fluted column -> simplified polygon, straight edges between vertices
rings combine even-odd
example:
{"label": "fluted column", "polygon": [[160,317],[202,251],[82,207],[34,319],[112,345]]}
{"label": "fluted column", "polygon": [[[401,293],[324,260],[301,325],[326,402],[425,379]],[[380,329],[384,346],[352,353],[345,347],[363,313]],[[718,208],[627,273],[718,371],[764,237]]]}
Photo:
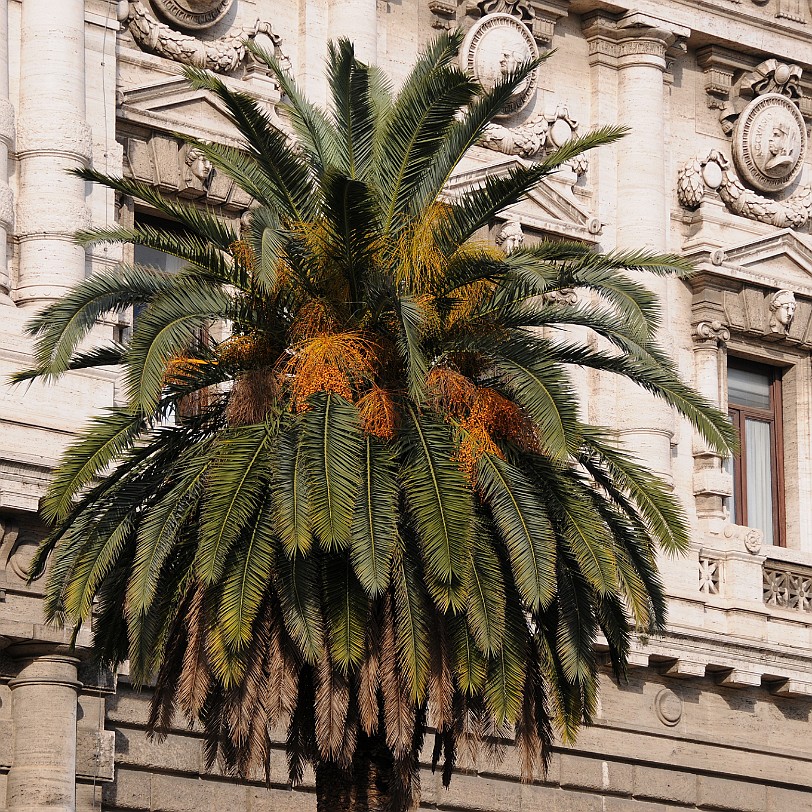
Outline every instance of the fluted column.
{"label": "fluted column", "polygon": [[[614,69],[616,78],[617,122],[629,129],[616,152],[616,188],[601,190],[602,199],[608,194],[614,204],[615,242],[618,249],[646,248],[660,252],[668,249],[668,208],[665,125],[667,112],[664,79],[666,68],[666,53],[678,39],[686,37],[690,31],[633,11],[620,17],[598,12],[584,19],[584,29],[589,42],[593,76],[608,84],[607,74]],[[652,469],[667,479],[671,479],[671,445],[674,439],[675,421],[671,408],[631,384],[618,383],[616,390],[616,425],[623,444]],[[669,280],[645,275],[638,280],[657,294],[663,310],[663,335],[668,336],[668,298]]]}
{"label": "fluted column", "polygon": [[24,0],[21,12],[20,98],[17,137],[17,155],[19,162],[19,195],[17,207],[17,234],[20,246],[18,282],[12,295],[20,306],[38,306],[61,295],[85,276],[85,251],[73,241],[74,231],[88,225],[88,214],[85,204],[85,182],[67,173],[67,169],[88,164],[91,152],[90,135],[85,116],[85,41],[84,0]]}
{"label": "fluted column", "polygon": [[356,57],[362,61],[371,64],[377,64],[377,5],[376,0],[329,0],[329,23],[328,38],[334,40],[344,36],[354,43]]}
{"label": "fluted column", "polygon": [[24,659],[18,676],[9,682],[12,692],[13,746],[13,762],[7,778],[6,805],[8,812],[75,812],[77,694],[81,686],[77,679],[77,658],[53,654],[45,654]]}
{"label": "fluted column", "polygon": [[12,304],[8,259],[7,240],[13,224],[13,194],[9,184],[9,149],[13,146],[14,136],[14,109],[9,100],[8,41],[8,0],[0,0],[0,304]]}

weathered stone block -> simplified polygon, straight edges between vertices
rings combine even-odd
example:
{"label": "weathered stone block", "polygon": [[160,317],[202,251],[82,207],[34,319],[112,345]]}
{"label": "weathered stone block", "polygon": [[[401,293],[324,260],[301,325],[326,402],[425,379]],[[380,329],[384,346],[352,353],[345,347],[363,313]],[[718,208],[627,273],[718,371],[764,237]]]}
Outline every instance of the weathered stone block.
{"label": "weathered stone block", "polygon": [[262,789],[250,789],[248,793],[248,812],[314,812],[316,808],[316,797],[314,793],[297,790]]}
{"label": "weathered stone block", "polygon": [[709,809],[730,810],[737,812],[766,812],[767,806],[767,795],[765,786],[751,783],[706,776],[698,776],[698,805]]}
{"label": "weathered stone block", "polygon": [[632,767],[628,764],[596,758],[578,756],[568,753],[562,753],[560,764],[560,783],[562,787],[575,787],[621,794],[630,794],[632,789]]}
{"label": "weathered stone block", "polygon": [[636,798],[674,801],[688,805],[696,804],[697,791],[696,787],[697,781],[696,776],[690,773],[673,770],[653,768],[635,764],[634,771],[634,788],[633,793]]}
{"label": "weathered stone block", "polygon": [[125,809],[150,809],[151,785],[151,773],[129,770],[125,768],[117,767],[115,773],[115,781],[111,783],[105,783],[102,787],[101,795],[104,806]]}
{"label": "weathered stone block", "polygon": [[236,810],[244,809],[246,805],[247,787],[238,783],[198,778],[190,778],[173,775],[152,775],[151,807],[152,812],[200,812],[207,809]]}

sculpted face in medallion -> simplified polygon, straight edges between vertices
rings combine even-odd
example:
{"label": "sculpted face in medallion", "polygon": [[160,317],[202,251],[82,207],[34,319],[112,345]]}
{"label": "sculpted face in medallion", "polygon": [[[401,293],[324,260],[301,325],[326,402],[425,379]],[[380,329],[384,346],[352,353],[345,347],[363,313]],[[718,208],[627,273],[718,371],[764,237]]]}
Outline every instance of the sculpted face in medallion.
{"label": "sculpted face in medallion", "polygon": [[741,114],[734,135],[734,156],[737,168],[748,182],[761,191],[779,191],[787,187],[797,176],[801,169],[806,151],[807,141],[805,124],[797,107],[790,99],[778,94],[765,94],[754,99]]}
{"label": "sculpted face in medallion", "polygon": [[204,29],[210,27],[223,18],[232,5],[233,0],[152,0],[157,11],[169,22],[186,29]]}
{"label": "sculpted face in medallion", "polygon": [[[460,53],[461,67],[488,89],[517,68],[522,63],[538,56],[538,51],[535,41],[530,31],[521,21],[509,14],[499,13],[487,15],[479,20],[469,31],[463,43]],[[501,113],[506,116],[517,112],[526,106],[535,91],[537,78],[535,70],[516,89]]]}

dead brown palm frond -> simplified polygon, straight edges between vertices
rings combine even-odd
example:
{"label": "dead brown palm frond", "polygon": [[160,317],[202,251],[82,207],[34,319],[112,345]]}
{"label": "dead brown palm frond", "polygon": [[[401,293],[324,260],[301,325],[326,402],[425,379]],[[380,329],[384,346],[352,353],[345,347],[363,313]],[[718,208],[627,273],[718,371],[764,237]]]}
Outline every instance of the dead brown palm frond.
{"label": "dead brown palm frond", "polygon": [[537,724],[536,691],[532,672],[529,668],[526,675],[522,711],[516,725],[515,740],[519,756],[521,780],[529,783],[535,775],[543,774],[545,766],[544,744],[541,738]]}
{"label": "dead brown palm frond", "polygon": [[366,434],[387,440],[394,438],[400,423],[400,419],[395,399],[390,392],[374,384],[370,390],[358,401],[357,406],[361,417],[363,430]]}
{"label": "dead brown palm frond", "polygon": [[444,730],[452,726],[453,720],[453,707],[454,683],[450,663],[447,637],[444,618],[439,613],[435,613],[433,623],[433,633],[429,636],[431,663],[428,684],[428,694],[427,721],[428,725],[436,730]]}
{"label": "dead brown palm frond", "polygon": [[266,659],[267,682],[261,694],[261,698],[266,708],[270,724],[277,726],[287,726],[295,709],[298,689],[298,679],[301,663],[297,652],[285,633],[281,616],[278,611],[274,613],[274,621],[270,629]]}
{"label": "dead brown palm frond", "polygon": [[182,604],[180,610],[173,623],[166,646],[166,654],[160,669],[151,700],[146,733],[160,742],[165,738],[172,724],[178,700],[177,687],[183,667],[184,659],[188,641],[186,621],[184,611],[184,604],[188,605],[188,593]]}
{"label": "dead brown palm frond", "polygon": [[190,721],[200,714],[211,685],[211,675],[206,648],[205,588],[199,582],[193,589],[186,619],[188,634],[188,640],[178,686],[178,705]]}
{"label": "dead brown palm frond", "polygon": [[252,425],[264,422],[273,411],[278,402],[280,390],[278,374],[270,367],[248,370],[235,380],[227,403],[225,415],[230,426]]}
{"label": "dead brown palm frond", "polygon": [[383,627],[381,641],[381,686],[386,743],[396,758],[402,758],[409,754],[415,722],[415,707],[410,697],[410,692],[398,663],[395,632],[391,598],[387,598],[383,619]]}
{"label": "dead brown palm frond", "polygon": [[380,684],[381,638],[382,633],[381,616],[381,603],[370,612],[366,633],[366,655],[359,668],[357,698],[360,727],[367,736],[372,736],[378,731],[379,723],[379,702],[378,695]]}
{"label": "dead brown palm frond", "polygon": [[334,668],[326,646],[315,673],[315,729],[316,739],[322,758],[336,763],[345,768],[349,766],[350,760],[345,757],[345,732],[349,707],[350,695],[348,679],[338,668]]}
{"label": "dead brown palm frond", "polygon": [[355,330],[340,333],[319,335],[293,347],[292,354],[282,365],[280,371],[289,387],[294,408],[300,411],[307,409],[307,399],[319,392],[331,392],[351,401],[357,400],[356,393],[374,379],[376,366],[375,345],[366,337]]}

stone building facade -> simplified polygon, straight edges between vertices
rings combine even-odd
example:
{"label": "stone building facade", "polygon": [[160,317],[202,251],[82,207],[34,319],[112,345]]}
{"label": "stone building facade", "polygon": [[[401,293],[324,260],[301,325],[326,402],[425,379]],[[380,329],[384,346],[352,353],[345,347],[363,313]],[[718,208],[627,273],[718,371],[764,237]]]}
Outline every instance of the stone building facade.
{"label": "stone building facade", "polygon": [[[492,226],[490,238],[505,249],[545,234],[576,239],[605,248],[645,246],[689,255],[699,270],[690,280],[649,280],[664,302],[662,337],[685,376],[738,422],[747,444],[736,466],[715,456],[669,409],[628,388],[583,371],[577,382],[589,420],[615,426],[621,438],[673,484],[691,517],[694,533],[688,557],[661,561],[671,601],[669,635],[636,643],[628,683],[615,684],[606,670],[597,721],[572,747],[558,749],[545,780],[522,786],[510,754],[501,765],[463,765],[448,791],[428,770],[423,779],[423,808],[504,812],[660,812],[697,809],[761,812],[812,811],[812,236],[812,180],[806,139],[812,115],[812,10],[806,0],[107,0],[0,0],[0,374],[4,376],[29,362],[30,345],[22,326],[34,311],[87,274],[122,259],[111,247],[83,251],[70,237],[78,228],[149,216],[150,211],[64,173],[77,164],[125,174],[238,219],[251,202],[176,137],[177,131],[226,143],[233,136],[216,100],[178,78],[178,63],[206,66],[275,109],[280,94],[270,77],[247,56],[241,42],[254,37],[282,56],[313,98],[324,99],[323,55],[329,37],[352,37],[362,58],[381,64],[396,80],[406,72],[419,46],[440,28],[464,27],[463,64],[485,82],[530,53],[557,50],[513,99],[449,184],[449,194],[520,162],[537,160],[573,135],[603,124],[624,124],[631,130],[623,141],[570,164]],[[97,371],[69,375],[55,387],[0,388],[0,809],[9,812],[196,812],[209,809],[260,812],[315,810],[312,780],[290,789],[281,745],[273,755],[270,791],[259,783],[237,783],[205,768],[198,734],[180,727],[158,746],[143,735],[148,697],[133,690],[125,676],[93,672],[68,646],[68,637],[40,622],[41,584],[25,585],[25,568],[38,538],[37,507],[52,466],[65,442],[92,412],[116,399],[115,374]],[[121,336],[128,324],[111,321],[97,327],[105,336]]]}

